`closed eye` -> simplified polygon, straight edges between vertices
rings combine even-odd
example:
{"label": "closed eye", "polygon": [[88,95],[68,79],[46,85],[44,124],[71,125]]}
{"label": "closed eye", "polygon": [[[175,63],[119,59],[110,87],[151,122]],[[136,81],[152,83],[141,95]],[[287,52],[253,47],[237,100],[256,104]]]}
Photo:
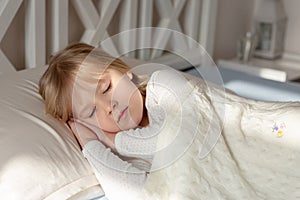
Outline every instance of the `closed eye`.
{"label": "closed eye", "polygon": [[90,119],[94,114],[96,110],[96,106],[94,106],[92,111],[89,116]]}
{"label": "closed eye", "polygon": [[103,92],[103,94],[107,93],[111,88],[111,82],[110,82],[107,87]]}

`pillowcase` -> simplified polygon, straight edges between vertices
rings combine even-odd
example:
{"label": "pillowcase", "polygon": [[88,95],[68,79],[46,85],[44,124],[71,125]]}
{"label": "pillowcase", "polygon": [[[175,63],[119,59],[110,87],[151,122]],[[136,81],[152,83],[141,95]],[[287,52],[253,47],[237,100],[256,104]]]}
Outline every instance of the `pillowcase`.
{"label": "pillowcase", "polygon": [[9,74],[1,74],[0,77],[0,199],[85,199],[103,195],[103,192],[87,161],[83,156],[76,140],[67,126],[63,123],[46,114],[43,101],[38,92],[38,82],[46,67],[42,67]]}

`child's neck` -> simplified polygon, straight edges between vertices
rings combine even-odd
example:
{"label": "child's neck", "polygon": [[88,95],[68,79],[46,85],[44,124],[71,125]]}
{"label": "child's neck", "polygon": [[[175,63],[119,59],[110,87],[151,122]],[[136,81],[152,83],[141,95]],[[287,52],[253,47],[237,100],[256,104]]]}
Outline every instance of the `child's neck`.
{"label": "child's neck", "polygon": [[147,113],[145,114],[144,115],[139,125],[139,126],[144,127],[148,126],[149,125],[149,121],[148,118]]}
{"label": "child's neck", "polygon": [[148,126],[149,124],[148,116],[146,107],[145,106],[145,96],[142,96],[143,100],[143,117],[139,125],[139,126],[144,127]]}

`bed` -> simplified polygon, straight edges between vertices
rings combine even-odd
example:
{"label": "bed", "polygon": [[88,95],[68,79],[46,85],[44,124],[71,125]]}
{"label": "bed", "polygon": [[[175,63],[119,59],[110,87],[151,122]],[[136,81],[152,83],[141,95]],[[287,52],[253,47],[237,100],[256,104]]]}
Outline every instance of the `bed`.
{"label": "bed", "polygon": [[[63,48],[70,42],[68,38],[68,26],[69,22],[68,13],[70,5],[75,10],[84,28],[80,41],[104,48],[108,48],[110,53],[126,57],[125,61],[134,66],[140,64],[134,58],[167,65],[194,75],[199,76],[199,71],[185,70],[193,66],[205,66],[214,65],[211,58],[199,59],[199,55],[203,55],[203,50],[196,44],[200,43],[210,55],[213,51],[213,39],[217,9],[217,0],[175,0],[159,0],[155,1],[149,0],[99,1],[83,0],[55,0],[49,1],[41,0],[37,1],[31,0],[24,1],[18,0],[14,1],[2,1],[0,13],[0,41],[2,40],[14,16],[19,12],[21,6],[25,15],[25,42],[24,69],[18,71],[0,48],[0,144],[1,155],[0,178],[0,199],[99,199],[104,198],[104,193],[91,168],[83,156],[76,140],[66,125],[45,114],[43,102],[38,92],[38,81],[47,66],[47,55],[55,52]],[[224,80],[225,86],[237,93],[242,92],[231,85],[235,73],[220,68],[220,77],[215,81],[218,85]],[[291,100],[299,100],[299,87],[291,84],[281,84],[285,91],[289,87],[294,96]],[[157,45],[155,50],[149,50],[152,46],[150,33],[155,35]],[[280,88],[277,83],[269,83],[270,87]],[[175,40],[184,35],[192,39]],[[115,39],[114,35],[121,32],[126,33]],[[158,27],[149,31],[143,27]],[[46,20],[51,22],[48,28],[45,24]],[[262,97],[252,97],[257,99],[270,100]],[[50,11],[51,15],[45,15],[45,10]],[[194,56],[195,48],[199,50],[198,54]],[[180,35],[174,39],[173,32]],[[178,45],[185,48],[177,50]],[[263,84],[266,80],[259,79]],[[255,83],[258,79],[252,79]],[[245,94],[239,94],[252,98]]]}
{"label": "bed", "polygon": [[[1,146],[0,167],[0,199],[89,199],[102,198],[104,194],[87,161],[83,157],[79,146],[75,139],[66,125],[45,114],[43,102],[38,92],[38,81],[47,66],[48,56],[53,53],[63,48],[70,42],[77,42],[68,37],[73,30],[73,28],[81,25],[79,41],[98,46],[105,40],[110,44],[110,53],[115,53],[119,50],[123,56],[145,60],[153,60],[170,62],[180,68],[184,68],[184,60],[178,56],[171,55],[162,49],[172,50],[177,48],[171,45],[174,38],[166,30],[186,34],[196,42],[200,42],[208,51],[213,52],[213,38],[210,33],[214,32],[217,4],[217,0],[193,0],[189,1],[181,0],[177,1],[167,0],[160,1],[144,0],[140,1],[134,0],[115,1],[101,0],[97,1],[87,0],[38,0],[0,1],[0,39],[1,43],[0,54],[0,139]],[[146,48],[150,48],[150,32],[141,27],[157,27],[155,33],[160,49],[153,52]],[[133,34],[120,37],[112,44],[109,38],[115,34],[133,29],[138,28],[139,32],[129,32]],[[15,49],[13,56],[8,56],[10,47],[17,44],[19,48]],[[17,37],[12,39],[6,38],[16,33],[11,30],[18,31]],[[191,49],[191,44],[184,42],[186,49]],[[17,59],[23,61],[19,66],[15,65]],[[77,16],[72,19],[68,16],[72,13]],[[132,48],[142,48],[137,51],[132,51]],[[21,20],[16,23],[15,18]],[[24,48],[24,53],[20,50]]]}

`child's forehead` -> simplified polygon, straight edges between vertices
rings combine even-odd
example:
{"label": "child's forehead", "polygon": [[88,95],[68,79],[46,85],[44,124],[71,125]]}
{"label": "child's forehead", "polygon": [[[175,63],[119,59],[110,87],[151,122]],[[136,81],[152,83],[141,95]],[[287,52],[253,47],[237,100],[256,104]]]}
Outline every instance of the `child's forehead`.
{"label": "child's forehead", "polygon": [[87,79],[100,79],[101,77],[106,75],[109,71],[110,66],[103,66],[103,64],[95,63],[82,63],[79,67],[77,72],[76,75],[78,78]]}
{"label": "child's forehead", "polygon": [[94,73],[104,73],[107,69],[111,67],[110,63],[100,62],[93,62],[89,61],[85,61],[81,63],[79,69],[81,71],[88,71]]}
{"label": "child's forehead", "polygon": [[118,70],[110,68],[107,68],[107,69],[103,71],[103,70],[95,72],[93,71],[79,70],[74,80],[75,85],[81,85],[81,86],[77,88],[80,88],[84,90],[92,90],[92,91],[97,89],[103,85],[105,85],[107,82],[111,77],[111,72],[115,71],[119,71]]}

